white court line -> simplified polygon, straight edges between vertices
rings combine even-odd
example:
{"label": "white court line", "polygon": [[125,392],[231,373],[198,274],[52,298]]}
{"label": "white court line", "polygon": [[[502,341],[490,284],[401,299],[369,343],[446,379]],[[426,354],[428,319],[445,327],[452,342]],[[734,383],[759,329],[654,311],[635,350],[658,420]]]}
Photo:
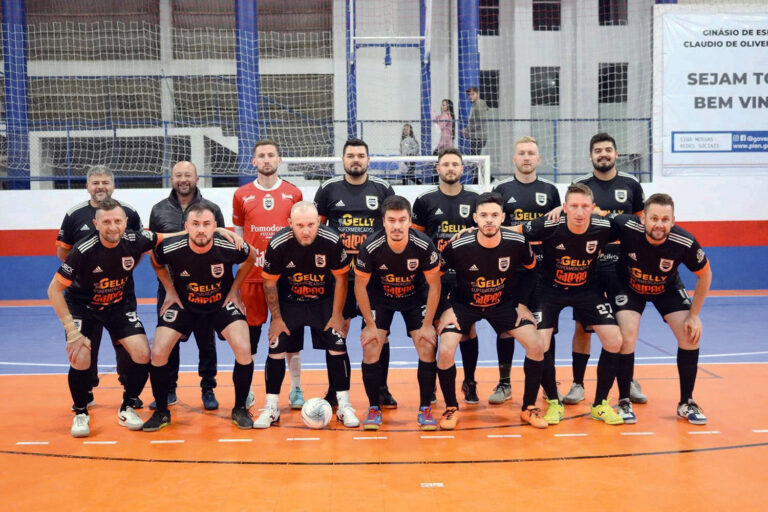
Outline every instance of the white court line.
{"label": "white court line", "polygon": [[21,441],[14,443],[17,445],[49,445],[49,441]]}
{"label": "white court line", "polygon": [[151,443],[149,444],[178,444],[183,443],[186,441],[184,440],[153,440],[149,442]]}
{"label": "white court line", "polygon": [[695,435],[713,435],[720,434],[720,431],[714,430],[712,431],[689,431],[688,434]]}
{"label": "white court line", "polygon": [[353,437],[353,440],[384,440],[388,439],[387,436],[378,436],[374,437],[373,436],[369,437]]}
{"label": "white court line", "polygon": [[228,443],[247,442],[252,442],[253,440],[249,438],[241,438],[239,439],[218,439],[218,442],[223,443]]}
{"label": "white court line", "polygon": [[287,441],[318,441],[321,439],[318,437],[315,437],[311,438],[286,438]]}
{"label": "white court line", "polygon": [[487,435],[488,438],[520,438],[523,436],[516,434],[515,434],[495,435],[491,434],[492,435]]}
{"label": "white court line", "polygon": [[454,439],[454,435],[421,435],[420,438],[423,439]]}
{"label": "white court line", "polygon": [[646,436],[655,435],[655,432],[623,432],[619,435],[630,436]]}
{"label": "white court line", "polygon": [[555,437],[585,437],[589,435],[586,433],[565,433],[563,434],[554,434]]}
{"label": "white court line", "polygon": [[443,488],[444,486],[443,482],[423,482],[419,484],[421,488]]}
{"label": "white court line", "polygon": [[84,446],[85,445],[114,445],[118,443],[117,441],[83,441]]}
{"label": "white court line", "polygon": [[768,429],[753,429],[752,432],[755,433],[768,433]]}

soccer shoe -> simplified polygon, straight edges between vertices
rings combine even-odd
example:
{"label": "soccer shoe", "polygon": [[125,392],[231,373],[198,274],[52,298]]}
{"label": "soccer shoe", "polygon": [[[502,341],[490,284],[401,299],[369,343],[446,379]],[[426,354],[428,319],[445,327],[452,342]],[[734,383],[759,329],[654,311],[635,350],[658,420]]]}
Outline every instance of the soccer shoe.
{"label": "soccer shoe", "polygon": [[344,404],[337,409],[337,420],[343,423],[345,427],[350,428],[354,428],[359,427],[360,423],[359,419],[355,416],[355,409],[349,403]]}
{"label": "soccer shoe", "polygon": [[696,403],[690,398],[687,403],[683,403],[679,404],[677,411],[678,416],[681,418],[687,419],[689,423],[696,425],[703,425],[707,423],[707,418]]}
{"label": "soccer shoe", "polygon": [[585,399],[585,391],[583,385],[574,382],[568,392],[563,399],[564,404],[572,405],[577,404]]}
{"label": "soccer shoe", "polygon": [[141,430],[144,424],[144,422],[135,411],[132,407],[128,406],[123,410],[118,411],[118,421],[119,425],[127,427],[129,430],[134,431]]}
{"label": "soccer shoe", "polygon": [[[86,406],[88,408],[92,408],[95,404],[95,399],[92,391],[88,391],[88,402]],[[72,411],[75,411],[75,405],[73,404],[71,408]]]}
{"label": "soccer shoe", "polygon": [[302,389],[299,387],[295,387],[290,391],[289,396],[289,401],[291,409],[300,409],[304,406],[305,401]]}
{"label": "soccer shoe", "polygon": [[[176,391],[169,391],[167,395],[167,405],[169,406],[174,405],[178,403],[178,398],[175,392]],[[152,410],[156,410],[157,405],[156,401],[152,401],[148,407]]]}
{"label": "soccer shoe", "polygon": [[490,396],[488,400],[489,404],[501,404],[510,399],[511,399],[511,384],[503,382],[499,382],[496,387],[494,391]]}
{"label": "soccer shoe", "polygon": [[437,430],[437,422],[434,417],[432,413],[431,407],[427,406],[428,407],[421,407],[417,416],[417,423],[421,430],[428,431],[432,431]]}
{"label": "soccer shoe", "polygon": [[81,413],[74,416],[71,428],[71,435],[76,438],[84,437],[88,437],[90,433],[89,424],[89,415],[85,413]]}
{"label": "soccer shoe", "polygon": [[619,425],[624,423],[623,417],[616,413],[606,398],[601,403],[591,408],[591,417],[596,420],[604,421],[606,424],[613,425]]}
{"label": "soccer shoe", "polygon": [[151,417],[143,425],[142,430],[146,432],[154,432],[159,430],[167,426],[171,423],[171,416],[169,411],[161,411],[155,410]]}
{"label": "soccer shoe", "polygon": [[630,399],[624,398],[619,401],[618,406],[618,414],[622,417],[624,424],[633,424],[637,423],[637,418],[633,410],[632,404]]}
{"label": "soccer shoe", "polygon": [[252,389],[249,389],[249,392],[246,398],[246,400],[245,404],[246,408],[249,408],[253,406],[255,402],[255,396]]}
{"label": "soccer shoe", "polygon": [[396,400],[391,394],[387,387],[380,388],[380,403],[382,408],[391,409],[397,408],[398,405]]}
{"label": "soccer shoe", "polygon": [[546,401],[548,405],[547,410],[544,416],[545,421],[550,425],[554,425],[558,424],[564,417],[564,407],[562,403],[555,399],[547,400]]}
{"label": "soccer shoe", "polygon": [[231,416],[232,418],[232,423],[236,426],[241,429],[250,429],[255,428],[255,423],[252,418],[248,410],[244,406],[239,408],[233,408]]}
{"label": "soccer shoe", "polygon": [[[255,421],[252,421],[252,428],[257,429],[264,429],[268,428],[279,421],[280,413],[278,409],[270,407],[265,407]],[[233,421],[234,419],[234,409],[233,411]]]}
{"label": "soccer shoe", "polygon": [[202,400],[203,406],[205,410],[215,410],[219,408],[219,403],[216,398],[213,389],[206,389],[202,391]]}
{"label": "soccer shoe", "polygon": [[382,415],[379,406],[373,406],[369,408],[367,416],[363,422],[363,426],[364,430],[378,430],[382,423]]}
{"label": "soccer shoe", "polygon": [[525,410],[521,411],[520,415],[521,419],[524,423],[528,424],[535,428],[544,429],[548,427],[548,423],[541,413],[540,409],[534,406],[528,406]]}
{"label": "soccer shoe", "polygon": [[452,430],[456,428],[459,419],[459,415],[458,408],[454,407],[447,407],[443,413],[440,422],[440,428],[443,430]]}
{"label": "soccer shoe", "polygon": [[647,396],[643,393],[639,382],[635,380],[632,380],[630,386],[630,399],[632,403],[639,404],[644,404],[648,402]]}
{"label": "soccer shoe", "polygon": [[462,386],[462,391],[464,394],[464,401],[468,404],[475,404],[479,403],[479,398],[477,394],[477,381],[463,381]]}

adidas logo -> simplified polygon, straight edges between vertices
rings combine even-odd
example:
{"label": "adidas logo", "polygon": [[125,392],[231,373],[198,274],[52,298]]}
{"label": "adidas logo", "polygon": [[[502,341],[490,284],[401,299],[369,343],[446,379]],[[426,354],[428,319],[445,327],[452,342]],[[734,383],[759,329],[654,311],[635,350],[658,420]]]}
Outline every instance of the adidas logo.
{"label": "adidas logo", "polygon": [[343,200],[339,200],[335,205],[335,206],[339,207],[343,207],[345,206],[345,202],[344,204]]}
{"label": "adidas logo", "polygon": [[93,273],[103,273],[103,271],[100,266],[97,266],[93,271]]}
{"label": "adidas logo", "polygon": [[190,274],[185,270],[183,270],[180,274],[179,273],[180,277],[190,277]]}
{"label": "adidas logo", "polygon": [[295,264],[291,261],[286,265],[286,268],[295,268]]}
{"label": "adidas logo", "polygon": [[636,253],[628,253],[628,257],[633,260],[636,261],[637,261],[637,258]]}
{"label": "adidas logo", "polygon": [[384,264],[383,264],[378,268],[381,270],[388,270],[388,267]]}
{"label": "adidas logo", "polygon": [[517,200],[513,197],[510,197],[507,201],[507,203],[515,203],[516,201]]}
{"label": "adidas logo", "polygon": [[478,267],[474,264],[469,268],[469,271],[479,271]]}
{"label": "adidas logo", "polygon": [[90,231],[90,227],[86,224],[84,224],[80,229],[80,231],[86,230],[84,231]]}
{"label": "adidas logo", "polygon": [[434,213],[434,215],[439,215],[443,214],[443,212],[439,207]]}
{"label": "adidas logo", "polygon": [[556,247],[557,250],[564,250],[566,249],[564,245],[562,243],[557,246]]}

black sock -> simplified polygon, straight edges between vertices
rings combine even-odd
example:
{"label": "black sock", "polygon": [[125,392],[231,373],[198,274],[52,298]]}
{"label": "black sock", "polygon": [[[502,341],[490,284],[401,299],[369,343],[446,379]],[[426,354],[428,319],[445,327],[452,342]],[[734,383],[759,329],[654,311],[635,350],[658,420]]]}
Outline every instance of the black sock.
{"label": "black sock", "polygon": [[251,350],[251,354],[256,355],[257,353],[258,343],[261,335],[262,327],[261,325],[257,326],[248,325],[250,342]]}
{"label": "black sock", "polygon": [[456,375],[457,373],[455,364],[447,369],[443,369],[437,368],[437,374],[442,392],[444,397],[446,407],[458,407],[458,403],[456,395]]}
{"label": "black sock", "polygon": [[471,382],[475,381],[475,372],[477,365],[479,354],[479,347],[478,338],[474,337],[460,343],[459,346],[462,358],[464,377],[464,382]]}
{"label": "black sock", "polygon": [[512,362],[514,354],[514,338],[502,338],[497,335],[496,344],[499,365],[500,382],[508,384],[510,383],[510,377]]}
{"label": "black sock", "polygon": [[523,366],[525,377],[525,381],[523,399],[522,410],[525,410],[528,406],[535,405],[538,394],[538,390],[541,382],[544,366],[544,361],[535,361],[527,357],[525,357]]}
{"label": "black sock", "polygon": [[235,391],[235,397],[234,408],[244,408],[247,397],[251,386],[254,369],[254,364],[252,360],[249,364],[243,365],[235,361],[232,378]]}
{"label": "black sock", "polygon": [[620,353],[611,353],[602,348],[597,369],[597,382],[595,398],[593,405],[598,405],[604,400],[608,398],[608,395],[618,372],[620,357]]}
{"label": "black sock", "polygon": [[554,360],[548,350],[544,355],[544,359],[542,371],[541,384],[549,400],[559,400],[559,398],[556,380],[556,376]]}
{"label": "black sock", "polygon": [[326,366],[328,375],[328,379],[329,385],[327,395],[335,396],[335,390],[333,386],[333,379],[331,375],[331,369],[333,365],[332,357],[326,349],[325,354]]}
{"label": "black sock", "polygon": [[387,382],[388,378],[388,374],[390,358],[390,346],[388,342],[383,344],[380,355],[379,359],[380,371],[380,380],[382,388],[387,388],[388,386]]}
{"label": "black sock", "polygon": [[554,333],[551,337],[549,350],[548,348],[547,352],[551,355],[553,361],[555,361],[556,339]]}
{"label": "black sock", "polygon": [[420,407],[425,407],[430,406],[432,395],[436,385],[437,365],[436,361],[430,362],[425,362],[419,359],[417,373],[417,378],[419,386],[420,398]]}
{"label": "black sock", "polygon": [[630,398],[630,390],[631,382],[633,379],[635,354],[633,352],[629,354],[620,354],[619,359],[619,364],[617,376],[617,383],[619,391],[619,399]]}
{"label": "black sock", "polygon": [[381,371],[380,364],[378,361],[371,364],[361,363],[362,376],[366,394],[369,400],[369,407],[380,406],[380,400],[379,391],[381,379]]}
{"label": "black sock", "polygon": [[91,389],[91,384],[92,374],[90,370],[80,370],[70,367],[68,374],[68,382],[76,413],[87,412],[88,394]]}
{"label": "black sock", "polygon": [[579,384],[583,386],[584,382],[584,378],[585,372],[589,358],[590,358],[590,354],[584,354],[572,352],[573,362],[572,361],[573,375],[573,382]]}
{"label": "black sock", "polygon": [[167,398],[169,390],[170,373],[168,364],[160,366],[150,365],[150,380],[152,391],[156,404],[156,410],[164,412],[168,410]]}
{"label": "black sock", "polygon": [[680,384],[680,403],[686,403],[691,399],[695,384],[699,354],[699,349],[689,350],[678,348],[677,357],[677,362]]}
{"label": "black sock", "polygon": [[120,410],[124,410],[128,406],[133,407],[135,400],[141,393],[149,376],[149,363],[143,364],[139,364],[131,360],[127,369],[125,390],[123,396],[123,402]]}
{"label": "black sock", "polygon": [[346,353],[339,355],[330,355],[326,350],[326,357],[328,361],[328,365],[329,381],[330,387],[336,391],[348,391],[350,388],[350,363],[348,354]]}
{"label": "black sock", "polygon": [[279,394],[282,386],[286,370],[285,359],[278,359],[267,357],[265,365],[265,376],[266,394]]}

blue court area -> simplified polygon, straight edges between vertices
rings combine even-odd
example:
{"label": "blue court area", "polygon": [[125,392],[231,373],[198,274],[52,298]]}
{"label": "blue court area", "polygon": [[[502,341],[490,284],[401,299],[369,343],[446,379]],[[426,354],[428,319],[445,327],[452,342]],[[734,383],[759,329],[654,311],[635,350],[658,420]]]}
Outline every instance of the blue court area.
{"label": "blue court area", "polygon": [[[744,296],[740,297],[709,297],[701,314],[704,332],[702,339],[700,363],[767,363],[768,357],[768,296]],[[64,346],[63,330],[51,307],[0,307],[0,324],[3,328],[3,335],[0,341],[0,374],[37,374],[66,373],[68,368]],[[675,364],[676,343],[671,331],[664,323],[651,304],[643,316],[639,340],[636,352],[636,365]],[[391,368],[416,368],[417,356],[410,339],[406,336],[404,323],[398,314],[393,322],[391,337]],[[560,332],[557,336],[556,357],[558,366],[570,366],[573,328],[570,309],[566,309],[560,317]],[[484,320],[478,327],[480,346],[479,366],[496,367],[495,333]],[[325,360],[323,352],[312,349],[308,331],[301,362],[305,370],[325,369]],[[353,320],[348,339],[348,347],[353,367],[359,368],[361,357],[359,338],[361,320]],[[197,346],[192,340],[182,345],[182,371],[197,371]],[[226,371],[231,370],[234,359],[226,341],[217,341],[219,370]],[[106,343],[99,352],[100,372],[115,372],[114,350]],[[152,305],[139,306],[139,314],[145,325],[150,341],[154,333],[156,308]],[[257,369],[262,369],[266,351],[266,333],[263,331],[259,346]],[[596,364],[600,349],[599,341],[593,336],[591,364]],[[522,364],[524,350],[517,344],[515,352],[516,365]],[[460,366],[460,355],[456,362]]]}

